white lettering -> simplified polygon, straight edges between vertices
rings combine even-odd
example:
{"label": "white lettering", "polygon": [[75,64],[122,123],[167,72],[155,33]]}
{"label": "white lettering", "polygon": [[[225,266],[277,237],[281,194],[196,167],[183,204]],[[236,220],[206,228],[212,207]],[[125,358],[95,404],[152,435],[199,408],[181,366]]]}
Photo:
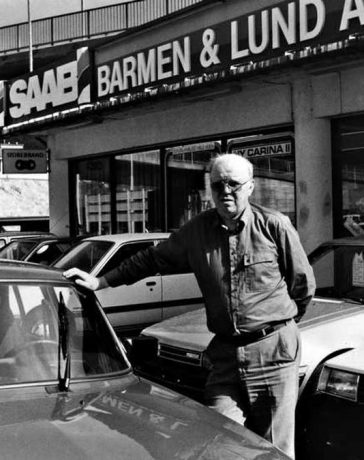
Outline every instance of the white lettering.
{"label": "white lettering", "polygon": [[[137,74],[136,70],[137,64],[136,58],[132,56],[130,56],[124,59],[123,58],[123,63],[124,85],[124,89],[132,88],[133,87],[137,86]],[[130,80],[130,85],[129,82],[129,78]]]}
{"label": "white lettering", "polygon": [[77,61],[72,61],[56,68],[57,78],[57,84],[56,97],[53,102],[53,106],[57,106],[69,103],[77,100],[78,95],[77,78]]}
{"label": "white lettering", "polygon": [[115,61],[113,65],[112,73],[111,75],[109,89],[108,93],[112,95],[115,91],[115,87],[119,91],[123,91],[123,81],[121,69],[119,61]]}
{"label": "white lettering", "polygon": [[98,97],[102,97],[107,95],[108,93],[109,95],[110,85],[110,69],[108,65],[104,65],[97,68],[97,93]]}
{"label": "white lettering", "polygon": [[51,103],[52,101],[52,95],[56,94],[57,92],[57,83],[55,74],[53,69],[44,72],[42,91],[42,100],[40,100],[38,106],[38,110],[42,110],[46,109],[47,105]]}
{"label": "white lettering", "polygon": [[[364,24],[364,5],[363,0],[345,0],[340,26],[340,31],[347,30],[349,27],[349,21],[353,19],[358,18],[360,22],[360,26]],[[355,3],[355,8],[353,7]]]}
{"label": "white lettering", "polygon": [[26,104],[27,100],[26,96],[27,82],[22,79],[14,81],[10,88],[9,94],[10,104],[14,104],[9,110],[10,116],[13,118],[19,118],[25,115],[28,111]]}
{"label": "white lettering", "polygon": [[164,79],[169,78],[173,75],[171,70],[168,71],[164,70],[164,67],[169,64],[170,64],[172,60],[170,55],[165,55],[166,52],[170,50],[172,46],[170,42],[166,44],[162,45],[157,48],[157,59],[158,57],[157,71],[158,79],[160,80]]}
{"label": "white lettering", "polygon": [[249,39],[248,39],[250,51],[254,54],[258,54],[262,52],[267,48],[269,41],[269,31],[268,12],[269,11],[265,10],[261,12],[261,29],[259,35],[261,35],[261,41],[260,45],[257,45],[256,40],[257,33],[256,28],[256,22],[254,14],[248,17],[248,29]]}
{"label": "white lettering", "polygon": [[190,43],[190,39],[188,36],[184,38],[184,46],[183,51],[179,42],[174,40],[173,45],[173,76],[179,75],[179,65],[181,65],[184,72],[186,73],[191,70],[191,54]]}
{"label": "white lettering", "polygon": [[156,50],[154,49],[149,50],[147,60],[146,59],[144,53],[138,53],[137,57],[138,77],[138,85],[148,84],[156,81],[156,67],[155,63],[156,59]]}
{"label": "white lettering", "polygon": [[[321,32],[325,22],[325,6],[322,0],[300,0],[299,7],[300,29],[300,40],[303,41],[309,40],[317,36]],[[309,6],[313,6],[316,10],[317,18],[315,26],[309,31],[308,28],[308,14],[307,14]]]}
{"label": "white lettering", "polygon": [[238,21],[232,21],[231,26],[231,58],[232,60],[241,58],[245,57],[249,55],[249,50],[247,49],[239,50],[238,41],[239,34],[238,29]]}
{"label": "white lettering", "polygon": [[280,32],[282,32],[288,45],[296,43],[296,33],[295,10],[295,3],[292,2],[288,4],[288,20],[286,21],[280,9],[276,7],[272,9],[272,48],[275,49],[280,47]]}

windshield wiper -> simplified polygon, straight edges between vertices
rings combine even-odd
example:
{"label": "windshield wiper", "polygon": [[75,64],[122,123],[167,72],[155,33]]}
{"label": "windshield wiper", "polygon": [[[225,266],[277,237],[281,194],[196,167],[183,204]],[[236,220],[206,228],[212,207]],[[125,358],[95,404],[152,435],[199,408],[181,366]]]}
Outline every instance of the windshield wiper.
{"label": "windshield wiper", "polygon": [[67,392],[69,390],[71,369],[71,358],[69,340],[69,323],[67,315],[67,309],[61,292],[58,304],[59,334],[58,359],[58,381],[59,391],[63,392]]}

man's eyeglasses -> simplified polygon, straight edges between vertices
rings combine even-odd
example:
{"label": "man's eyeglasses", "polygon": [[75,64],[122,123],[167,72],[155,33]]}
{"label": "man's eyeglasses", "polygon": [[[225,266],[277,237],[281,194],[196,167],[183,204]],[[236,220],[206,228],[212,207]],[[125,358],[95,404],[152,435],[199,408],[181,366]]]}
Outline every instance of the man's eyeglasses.
{"label": "man's eyeglasses", "polygon": [[222,180],[214,182],[211,183],[211,189],[215,192],[219,193],[223,193],[225,190],[225,188],[227,188],[229,193],[232,193],[237,192],[247,183],[251,181],[251,179],[248,180],[242,183],[232,180]]}

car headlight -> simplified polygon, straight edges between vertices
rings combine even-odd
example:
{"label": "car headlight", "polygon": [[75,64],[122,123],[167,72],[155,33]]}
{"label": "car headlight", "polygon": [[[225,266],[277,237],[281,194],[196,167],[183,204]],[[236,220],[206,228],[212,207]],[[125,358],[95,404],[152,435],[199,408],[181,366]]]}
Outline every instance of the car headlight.
{"label": "car headlight", "polygon": [[318,391],[322,392],[354,401],[357,401],[358,395],[359,375],[352,373],[336,369],[328,368],[324,367],[321,373],[318,384],[317,389]]}

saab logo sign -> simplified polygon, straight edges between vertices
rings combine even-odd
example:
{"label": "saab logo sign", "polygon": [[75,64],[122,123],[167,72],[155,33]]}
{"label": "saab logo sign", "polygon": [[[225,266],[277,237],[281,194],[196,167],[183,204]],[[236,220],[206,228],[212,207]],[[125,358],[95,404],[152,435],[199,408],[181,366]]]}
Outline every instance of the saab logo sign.
{"label": "saab logo sign", "polygon": [[46,151],[42,150],[37,150],[15,149],[2,149],[3,171],[4,174],[8,174],[47,173],[48,169],[48,156]]}
{"label": "saab logo sign", "polygon": [[277,142],[266,144],[257,145],[253,145],[245,147],[239,147],[239,153],[244,156],[248,158],[263,157],[267,156],[288,155],[292,154],[292,145],[290,140],[285,142]]}
{"label": "saab logo sign", "polygon": [[[56,66],[48,67],[8,82],[6,83],[7,90],[6,101],[8,116],[6,120],[6,125],[50,114],[62,110],[73,108],[90,102],[91,96],[91,85],[88,48],[84,47],[77,50],[77,54],[76,59],[69,61],[63,62]],[[1,96],[1,85],[0,87],[0,98]],[[1,110],[0,112],[0,123],[1,121]]]}

